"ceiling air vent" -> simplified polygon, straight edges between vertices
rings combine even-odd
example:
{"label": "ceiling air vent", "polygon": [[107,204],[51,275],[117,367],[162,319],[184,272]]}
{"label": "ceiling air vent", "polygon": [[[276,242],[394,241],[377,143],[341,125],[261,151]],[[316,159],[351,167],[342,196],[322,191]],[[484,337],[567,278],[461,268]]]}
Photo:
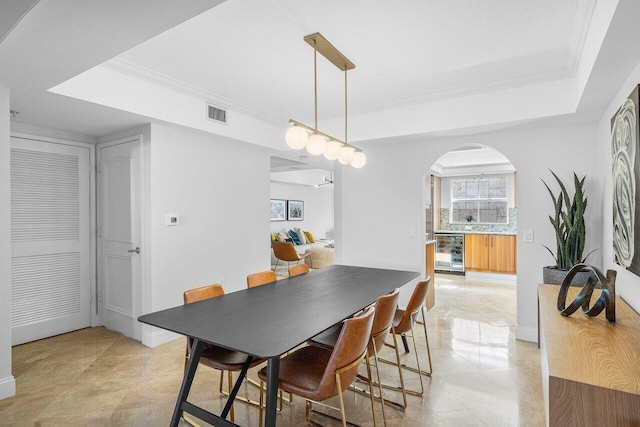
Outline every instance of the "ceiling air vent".
{"label": "ceiling air vent", "polygon": [[227,119],[226,110],[211,105],[207,105],[208,117],[210,119],[216,121],[220,123],[225,123],[226,125]]}

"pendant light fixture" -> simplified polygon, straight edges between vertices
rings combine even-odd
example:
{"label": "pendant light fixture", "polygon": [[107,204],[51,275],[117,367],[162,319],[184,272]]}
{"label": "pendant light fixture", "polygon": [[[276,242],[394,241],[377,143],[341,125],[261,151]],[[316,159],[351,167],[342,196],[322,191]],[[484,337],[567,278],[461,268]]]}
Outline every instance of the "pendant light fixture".
{"label": "pendant light fixture", "polygon": [[[311,127],[292,119],[288,122],[293,126],[285,133],[285,140],[288,146],[293,149],[301,149],[306,148],[311,155],[323,155],[330,160],[337,160],[344,165],[350,164],[356,168],[361,168],[366,162],[366,157],[360,148],[347,143],[347,109],[348,105],[347,86],[347,71],[356,67],[355,65],[340,52],[326,39],[319,32],[304,37],[305,41],[314,48],[314,97],[315,127]],[[318,51],[322,55],[344,73],[345,89],[345,111],[344,122],[345,130],[344,141],[340,140],[318,130],[317,95],[317,55]]]}

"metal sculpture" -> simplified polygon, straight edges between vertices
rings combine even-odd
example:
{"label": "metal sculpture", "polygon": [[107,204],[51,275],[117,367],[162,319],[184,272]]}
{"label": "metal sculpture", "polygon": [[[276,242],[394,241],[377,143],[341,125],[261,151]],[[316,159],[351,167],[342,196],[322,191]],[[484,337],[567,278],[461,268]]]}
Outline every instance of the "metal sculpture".
{"label": "metal sculpture", "polygon": [[[575,312],[581,307],[583,312],[588,315],[594,317],[598,315],[604,310],[607,320],[611,322],[615,322],[615,283],[617,272],[613,270],[607,270],[606,276],[597,268],[588,264],[580,263],[570,269],[562,284],[558,295],[557,306],[558,311],[560,311],[562,316],[569,316]],[[579,272],[585,270],[590,271],[591,275],[579,293],[568,307],[565,308],[567,294],[573,277]],[[601,294],[597,301],[591,307],[591,300],[593,292],[600,283]]]}

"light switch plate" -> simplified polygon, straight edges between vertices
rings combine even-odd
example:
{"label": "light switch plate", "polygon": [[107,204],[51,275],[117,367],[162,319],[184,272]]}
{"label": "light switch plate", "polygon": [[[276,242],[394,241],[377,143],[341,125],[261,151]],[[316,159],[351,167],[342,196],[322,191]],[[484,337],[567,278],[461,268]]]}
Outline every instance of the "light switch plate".
{"label": "light switch plate", "polygon": [[529,243],[533,243],[534,241],[534,231],[532,230],[524,230],[523,233],[523,242]]}

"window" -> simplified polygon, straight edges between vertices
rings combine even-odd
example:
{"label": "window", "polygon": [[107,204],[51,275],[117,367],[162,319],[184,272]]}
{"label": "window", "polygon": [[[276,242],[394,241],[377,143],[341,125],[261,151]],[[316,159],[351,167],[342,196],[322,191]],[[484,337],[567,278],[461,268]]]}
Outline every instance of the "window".
{"label": "window", "polygon": [[508,224],[507,179],[504,175],[493,177],[472,177],[451,179],[451,198],[450,223],[489,224]]}

